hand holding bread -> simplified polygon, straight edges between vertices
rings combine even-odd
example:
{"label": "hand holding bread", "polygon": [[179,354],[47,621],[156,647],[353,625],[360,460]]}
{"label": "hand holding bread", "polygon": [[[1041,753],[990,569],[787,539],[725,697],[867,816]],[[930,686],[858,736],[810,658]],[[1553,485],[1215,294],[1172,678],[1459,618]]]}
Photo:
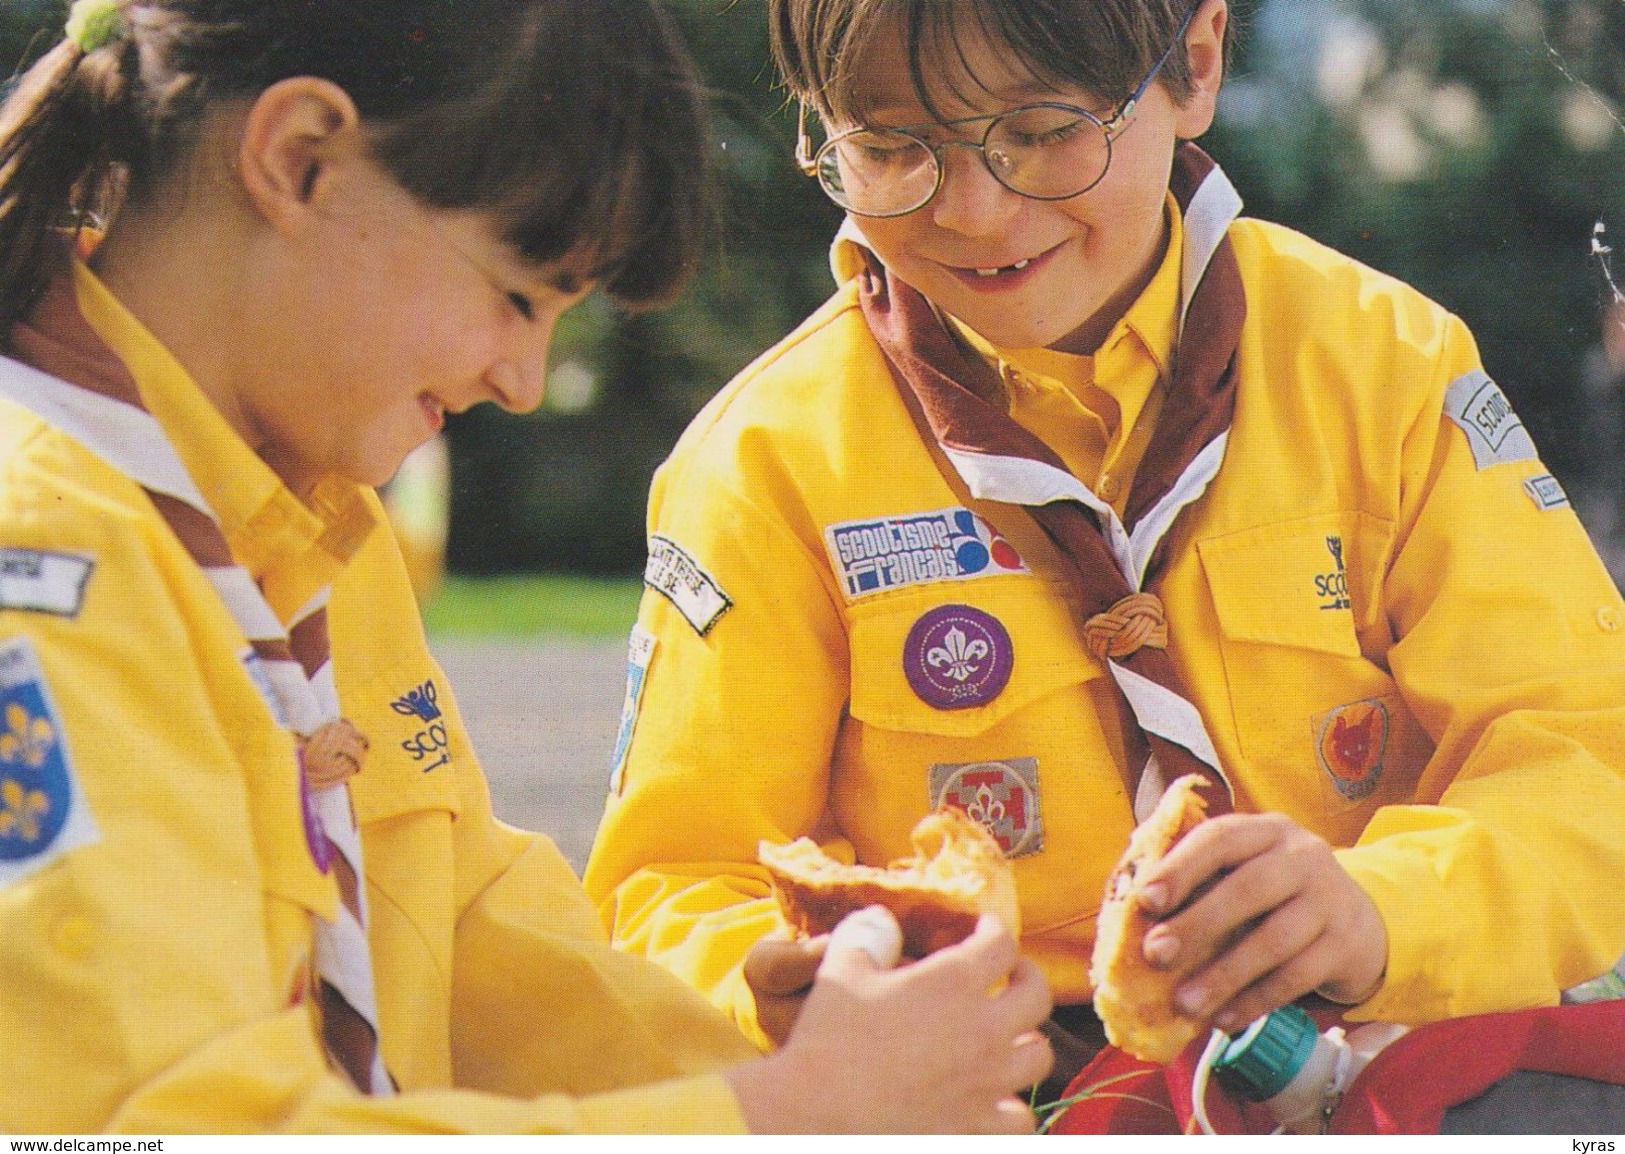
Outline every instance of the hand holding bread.
{"label": "hand holding bread", "polygon": [[1313,992],[1348,1005],[1367,1000],[1380,988],[1387,952],[1387,930],[1376,907],[1327,842],[1280,813],[1233,813],[1206,819],[1192,789],[1198,779],[1182,779],[1171,785],[1155,812],[1132,836],[1130,846],[1111,880],[1098,931],[1094,967],[1097,1009],[1113,1042],[1146,1059],[1165,1062],[1211,1026],[1231,1033],[1271,1010]]}

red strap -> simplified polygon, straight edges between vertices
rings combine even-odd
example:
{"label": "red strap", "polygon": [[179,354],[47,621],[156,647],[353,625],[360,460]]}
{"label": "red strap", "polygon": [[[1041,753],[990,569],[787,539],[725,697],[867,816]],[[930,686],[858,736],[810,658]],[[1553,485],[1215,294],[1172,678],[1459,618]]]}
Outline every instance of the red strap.
{"label": "red strap", "polygon": [[[1349,1088],[1331,1119],[1329,1132],[1336,1134],[1436,1134],[1448,1109],[1478,1096],[1514,1071],[1530,1071],[1578,1077],[1625,1086],[1625,1000],[1463,1017],[1416,1028],[1383,1050]],[[1166,1134],[1192,1130],[1191,1086],[1195,1068],[1206,1042],[1201,1038],[1167,1067],[1156,1067],[1111,1047],[1101,1053],[1074,1079],[1065,1096],[1089,1095],[1066,1110],[1051,1128],[1057,1134]],[[1266,1134],[1277,1122],[1262,1106],[1236,1100],[1215,1083],[1210,1083],[1206,1105],[1210,1124],[1221,1134]],[[1316,1013],[1323,1028],[1336,1023],[1335,1014]]]}

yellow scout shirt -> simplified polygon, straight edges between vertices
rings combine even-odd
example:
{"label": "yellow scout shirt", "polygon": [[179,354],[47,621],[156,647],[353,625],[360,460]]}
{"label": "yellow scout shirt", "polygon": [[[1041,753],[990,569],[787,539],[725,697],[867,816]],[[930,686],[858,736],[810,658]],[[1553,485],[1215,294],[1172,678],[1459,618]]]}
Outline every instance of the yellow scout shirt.
{"label": "yellow scout shirt", "polygon": [[[324,481],[308,509],[235,437],[178,366],[82,267],[74,270],[80,309],[124,363],[223,523],[237,559],[261,580],[280,614],[336,574],[328,616],[342,709],[372,740],[364,772],[350,784],[363,838],[383,1055],[403,1094],[365,1099],[328,1070],[305,988],[314,920],[337,908],[335,881],[314,866],[303,828],[291,738],[271,718],[243,667],[241,635],[204,577],[139,487],[73,440],[14,403],[0,402],[0,678],[6,703],[0,758],[0,1130],[16,1133],[71,1131],[729,1131],[743,1126],[730,1090],[715,1072],[754,1053],[731,1024],[659,968],[612,950],[569,868],[548,839],[500,825],[446,679],[428,653],[401,560],[374,494],[335,480]],[[20,788],[28,757],[48,771],[43,788]]]}
{"label": "yellow scout shirt", "polygon": [[[1168,608],[1171,654],[1206,724],[1243,811],[1280,811],[1328,840],[1383,914],[1391,941],[1386,980],[1355,1016],[1417,1022],[1556,1001],[1561,990],[1607,970],[1625,944],[1625,607],[1460,321],[1407,287],[1280,227],[1243,219],[1230,228],[1248,299],[1234,421],[1221,473],[1172,530],[1170,562],[1152,587]],[[1115,689],[1086,649],[1061,558],[1022,508],[974,500],[912,423],[847,284],[801,327],[747,369],[700,414],[655,479],[650,506],[651,552],[610,799],[584,882],[621,947],[659,960],[751,1028],[755,1012],[739,966],[752,941],[780,925],[755,846],[813,834],[843,856],[880,864],[908,852],[912,824],[945,800],[982,817],[1011,853],[1021,895],[1024,951],[1041,965],[1061,1003],[1088,999],[1087,965],[1103,883],[1134,822],[1120,764],[1138,769],[1144,749],[1121,723]],[[904,643],[918,622],[944,605],[969,605],[1007,630],[1014,662],[1002,693],[970,708],[940,709],[913,689]],[[1099,388],[1164,363],[1173,331],[1144,310],[1160,276],[1093,358]]]}

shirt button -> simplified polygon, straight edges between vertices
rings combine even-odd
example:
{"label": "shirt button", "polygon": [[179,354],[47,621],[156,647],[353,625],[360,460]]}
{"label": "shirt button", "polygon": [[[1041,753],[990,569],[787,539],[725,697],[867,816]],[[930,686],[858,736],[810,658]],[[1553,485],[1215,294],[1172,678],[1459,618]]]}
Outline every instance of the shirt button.
{"label": "shirt button", "polygon": [[53,944],[59,953],[72,960],[83,960],[90,954],[93,943],[93,931],[90,922],[82,917],[68,917],[57,925],[53,938]]}
{"label": "shirt button", "polygon": [[1109,502],[1117,499],[1121,491],[1121,484],[1115,475],[1104,473],[1100,476],[1096,491],[1100,497]]}
{"label": "shirt button", "polygon": [[1604,632],[1616,632],[1621,628],[1622,620],[1619,610],[1609,606],[1605,606],[1597,610],[1596,619],[1599,626]]}

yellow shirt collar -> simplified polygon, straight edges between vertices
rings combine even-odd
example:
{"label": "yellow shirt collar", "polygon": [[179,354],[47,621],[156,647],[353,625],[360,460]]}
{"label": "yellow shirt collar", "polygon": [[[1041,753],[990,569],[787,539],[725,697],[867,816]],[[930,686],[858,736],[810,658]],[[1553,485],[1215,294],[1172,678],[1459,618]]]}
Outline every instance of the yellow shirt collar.
{"label": "yellow shirt collar", "polygon": [[81,313],[104,343],[130,370],[145,406],[158,423],[222,527],[235,559],[260,583],[274,610],[285,618],[338,575],[377,523],[359,485],[332,474],[319,481],[306,504],[296,497],[238,435],[180,364],[80,260],[72,261],[73,288]]}

